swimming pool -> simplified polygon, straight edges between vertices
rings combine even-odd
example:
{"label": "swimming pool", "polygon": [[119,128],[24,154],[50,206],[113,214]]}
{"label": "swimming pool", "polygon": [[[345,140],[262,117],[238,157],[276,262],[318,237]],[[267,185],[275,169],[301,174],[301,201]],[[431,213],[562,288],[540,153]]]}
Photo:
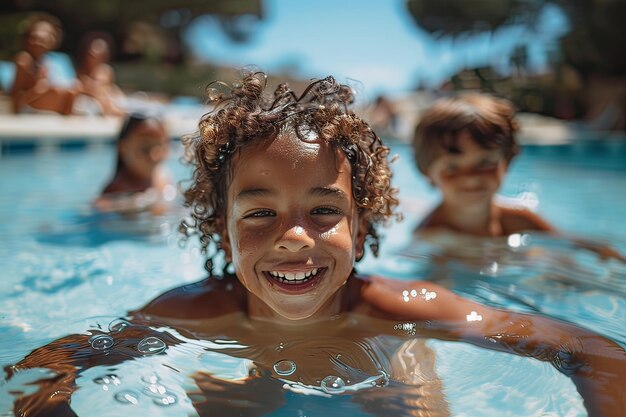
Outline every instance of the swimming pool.
{"label": "swimming pool", "polygon": [[[53,152],[6,154],[0,162],[0,257],[4,278],[0,283],[0,361],[3,366],[17,362],[35,348],[70,333],[123,328],[116,320],[169,288],[203,278],[202,257],[193,241],[181,249],[176,232],[179,213],[157,218],[124,219],[93,215],[88,207],[114,168],[112,146]],[[432,388],[444,387],[446,406],[439,405],[437,394],[425,395],[399,383],[388,383],[386,374],[363,373],[339,360],[343,350],[339,336],[319,341],[314,347],[337,359],[335,365],[345,381],[328,381],[324,390],[289,379],[298,361],[277,363],[282,380],[263,376],[261,385],[237,384],[239,391],[225,391],[219,380],[240,380],[254,371],[252,354],[241,347],[242,340],[214,339],[171,331],[181,341],[162,352],[158,343],[148,346],[141,358],[111,366],[97,366],[82,373],[71,405],[78,415],[193,415],[199,388],[233,396],[247,410],[265,410],[261,414],[279,416],[378,415],[410,415],[429,398],[442,416],[587,415],[571,381],[547,363],[432,338],[422,339],[410,350],[431,357]],[[626,346],[626,268],[615,261],[600,262],[594,254],[572,248],[568,242],[539,235],[520,235],[515,238],[467,243],[468,257],[481,256],[478,263],[448,262],[443,280],[462,293],[486,303],[522,311],[534,311],[591,328]],[[609,143],[593,142],[556,147],[527,147],[513,165],[501,194],[522,199],[563,230],[608,241],[626,254],[626,206],[622,192],[626,183],[626,145],[622,140]],[[428,255],[438,250],[436,243],[418,245],[405,253],[414,224],[436,201],[436,193],[415,173],[407,146],[397,145],[393,149],[401,156],[394,167],[396,184],[400,187],[406,221],[387,230],[382,255],[378,261],[368,257],[359,269],[389,273],[397,277],[438,277],[442,270],[429,262]],[[34,390],[29,383],[45,375],[35,369],[0,385],[0,415],[10,415],[15,392]],[[296,335],[292,340],[268,340],[279,352],[311,349],[311,341]],[[167,164],[177,178],[185,178],[187,171],[178,164],[179,144]],[[377,341],[368,339],[360,354],[382,360],[389,359],[377,352]],[[362,382],[388,386],[386,390],[357,389]],[[279,400],[256,405],[251,400],[260,396]],[[339,386],[351,378],[350,390]]]}

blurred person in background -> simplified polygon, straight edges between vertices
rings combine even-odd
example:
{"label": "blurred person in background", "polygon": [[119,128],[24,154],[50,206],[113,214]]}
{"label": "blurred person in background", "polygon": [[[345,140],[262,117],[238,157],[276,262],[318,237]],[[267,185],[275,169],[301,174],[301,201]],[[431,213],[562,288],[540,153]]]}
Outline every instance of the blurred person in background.
{"label": "blurred person in background", "polygon": [[81,41],[78,51],[78,56],[77,77],[81,85],[81,93],[94,99],[97,107],[96,112],[103,115],[110,115],[119,116],[124,113],[119,107],[120,101],[124,99],[124,94],[120,88],[115,84],[115,73],[113,68],[109,63],[111,56],[111,40],[109,35],[104,32],[90,32]]}
{"label": "blurred person in background", "polygon": [[154,214],[161,214],[167,209],[168,203],[174,200],[176,193],[176,188],[172,185],[170,175],[162,165],[169,153],[170,140],[165,128],[163,121],[155,117],[136,113],[128,116],[123,125],[117,139],[117,160],[116,167],[113,177],[104,188],[101,194],[94,203],[95,208],[102,212],[116,212],[130,214],[144,211],[148,211]]}
{"label": "blurred person in background", "polygon": [[[560,234],[555,228],[540,216],[522,205],[504,204],[496,198],[512,160],[520,152],[515,135],[519,129],[512,103],[507,100],[485,94],[469,93],[453,97],[438,99],[424,112],[414,134],[413,148],[418,169],[442,195],[442,201],[417,227],[415,234],[421,238],[431,237],[449,232],[465,235],[491,237],[506,236],[516,233],[533,231]],[[578,247],[596,252],[602,259],[613,258],[626,263],[626,258],[613,248],[602,243],[574,237],[571,241]]]}
{"label": "blurred person in background", "polygon": [[52,85],[44,60],[44,55],[58,47],[62,38],[62,29],[59,20],[50,15],[38,14],[33,16],[26,22],[24,31],[22,35],[23,50],[15,56],[15,77],[11,92],[11,99],[14,113],[34,111],[51,111],[66,115],[72,113],[75,99],[79,92],[78,85],[69,88]]}

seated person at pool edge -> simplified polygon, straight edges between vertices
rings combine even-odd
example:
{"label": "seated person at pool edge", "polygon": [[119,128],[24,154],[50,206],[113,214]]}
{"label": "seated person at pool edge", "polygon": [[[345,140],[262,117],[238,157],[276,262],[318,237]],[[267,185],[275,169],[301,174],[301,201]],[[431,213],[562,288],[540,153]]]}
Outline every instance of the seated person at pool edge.
{"label": "seated person at pool edge", "polygon": [[116,168],[113,176],[93,205],[102,212],[111,212],[130,213],[148,210],[155,214],[159,214],[165,210],[168,201],[172,200],[175,194],[175,188],[171,183],[170,176],[162,165],[169,152],[169,137],[161,120],[157,118],[135,113],[128,116],[121,129],[116,142],[117,155]]}
{"label": "seated person at pool edge", "polygon": [[[379,225],[393,217],[397,203],[387,159],[389,151],[364,121],[347,108],[353,99],[351,90],[329,78],[313,83],[299,99],[284,83],[273,96],[265,97],[265,74],[248,74],[239,86],[199,123],[199,136],[186,139],[187,155],[194,168],[193,182],[185,194],[186,204],[192,208],[192,218],[181,227],[187,235],[199,234],[201,245],[210,254],[207,263],[210,277],[194,285],[173,289],[131,314],[134,325],[123,331],[111,331],[112,345],[106,354],[90,351],[89,335],[70,335],[36,350],[7,371],[11,374],[26,368],[44,367],[60,373],[60,377],[40,384],[40,392],[16,399],[14,412],[29,415],[73,415],[69,405],[77,374],[97,364],[109,365],[142,356],[135,343],[149,333],[172,345],[180,342],[162,326],[176,327],[181,334],[237,340],[240,346],[252,346],[251,338],[271,338],[267,345],[259,348],[263,355],[286,355],[275,350],[276,341],[299,333],[314,341],[333,331],[347,338],[359,335],[364,339],[382,336],[411,337],[397,330],[398,321],[419,321],[417,337],[439,337],[552,362],[574,381],[591,416],[620,416],[626,409],[624,400],[626,356],[622,347],[583,328],[542,317],[494,309],[463,298],[430,282],[396,281],[376,276],[359,276],[353,266],[362,258],[366,246],[377,252]],[[245,384],[219,382],[220,407],[237,407],[237,403],[223,400],[229,389],[245,389]],[[219,280],[213,273],[213,259],[222,254],[228,264]],[[273,357],[266,363],[263,356],[254,356],[255,365],[272,374]],[[405,289],[423,289],[418,295],[409,299]],[[277,380],[276,389],[282,393],[287,385]],[[300,363],[297,372],[306,372],[306,362]],[[224,414],[215,408],[204,415]],[[300,375],[304,384],[317,384]],[[298,351],[303,362],[309,352]],[[247,415],[257,415],[254,409],[246,409]],[[251,372],[249,379],[264,380]],[[384,390],[392,387],[374,387],[370,390]]]}
{"label": "seated person at pool edge", "polygon": [[[452,98],[439,99],[424,112],[416,128],[413,140],[413,148],[418,169],[442,193],[442,201],[417,227],[416,231],[422,238],[428,233],[444,230],[477,236],[503,236],[526,231],[557,233],[556,229],[537,214],[523,207],[513,207],[496,203],[494,198],[501,185],[511,161],[520,152],[515,136],[518,128],[513,107],[509,101],[484,94],[472,93]],[[616,250],[598,243],[576,238],[574,242],[577,246],[597,252],[602,258],[611,257],[626,261]]]}
{"label": "seated person at pool edge", "polygon": [[26,111],[51,111],[66,115],[72,113],[75,99],[80,89],[78,84],[71,88],[66,88],[55,86],[50,83],[49,76],[44,60],[45,54],[53,50],[61,43],[62,31],[60,22],[52,16],[36,14],[26,24],[26,28],[22,36],[23,50],[15,56],[15,78],[10,93],[14,112],[18,113]]}

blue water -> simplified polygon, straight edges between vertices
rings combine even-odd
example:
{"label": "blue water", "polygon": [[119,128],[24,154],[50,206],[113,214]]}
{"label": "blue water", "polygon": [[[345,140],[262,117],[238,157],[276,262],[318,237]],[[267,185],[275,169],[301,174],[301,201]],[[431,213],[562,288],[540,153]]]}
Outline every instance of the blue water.
{"label": "blue water", "polygon": [[[194,240],[181,247],[176,229],[181,211],[161,217],[128,219],[94,215],[88,206],[110,175],[114,161],[112,146],[81,150],[7,155],[0,160],[0,266],[0,366],[16,363],[35,348],[68,334],[103,328],[168,289],[203,278],[203,259]],[[591,252],[574,248],[567,240],[533,234],[480,242],[461,242],[458,260],[451,260],[443,272],[429,262],[429,255],[440,249],[437,242],[424,242],[407,248],[413,226],[437,202],[438,196],[414,169],[408,147],[396,144],[395,183],[400,187],[405,221],[386,230],[381,259],[365,258],[361,270],[387,273],[401,279],[420,277],[439,280],[465,295],[495,306],[543,314],[587,327],[626,346],[626,267],[615,260],[601,261]],[[549,148],[526,148],[512,166],[501,195],[505,198],[519,198],[563,231],[604,241],[626,254],[626,202],[622,194],[626,183],[626,143],[617,142]],[[436,371],[444,386],[451,414],[461,416],[554,415],[585,416],[583,405],[571,382],[546,363],[480,349],[469,345],[427,339],[426,346],[437,354]],[[178,415],[194,413],[186,394],[191,388],[189,374],[195,369],[209,369],[221,375],[241,378],[241,367],[246,361],[217,352],[206,342],[181,338],[187,342],[169,349],[166,356],[152,356],[120,364],[114,371],[98,366],[82,374],[78,382],[82,389],[74,395],[73,409],[100,415]],[[332,415],[332,411],[369,415],[340,396],[324,398],[288,392],[285,405],[271,415]],[[0,415],[10,415],[13,389],[39,377],[36,370],[0,384]],[[158,380],[176,400],[166,408],[146,399],[145,389],[151,376],[158,374]],[[186,178],[188,171],[178,163],[181,149],[177,143],[167,164],[176,179]],[[141,400],[136,406],[124,399],[134,391]],[[113,371],[121,384],[101,382]]]}

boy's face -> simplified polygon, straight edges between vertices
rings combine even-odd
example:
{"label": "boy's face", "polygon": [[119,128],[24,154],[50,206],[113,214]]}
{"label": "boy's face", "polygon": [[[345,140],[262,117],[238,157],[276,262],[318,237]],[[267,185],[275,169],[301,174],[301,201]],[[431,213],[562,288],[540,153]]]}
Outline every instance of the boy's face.
{"label": "boy's face", "polygon": [[507,163],[500,149],[486,149],[477,144],[466,131],[459,134],[457,145],[461,153],[444,153],[435,160],[427,170],[427,175],[434,185],[442,192],[444,201],[462,207],[482,206],[489,203],[499,188],[507,168]]}
{"label": "boy's face", "polygon": [[326,317],[339,312],[342,289],[353,268],[355,256],[360,255],[363,247],[363,233],[359,233],[360,224],[356,205],[352,195],[351,168],[344,154],[325,143],[305,143],[292,134],[286,133],[273,140],[261,140],[245,147],[233,158],[227,195],[227,212],[224,248],[234,267],[238,278],[250,293],[248,305],[251,314],[260,317],[280,317],[297,320],[313,317]]}

